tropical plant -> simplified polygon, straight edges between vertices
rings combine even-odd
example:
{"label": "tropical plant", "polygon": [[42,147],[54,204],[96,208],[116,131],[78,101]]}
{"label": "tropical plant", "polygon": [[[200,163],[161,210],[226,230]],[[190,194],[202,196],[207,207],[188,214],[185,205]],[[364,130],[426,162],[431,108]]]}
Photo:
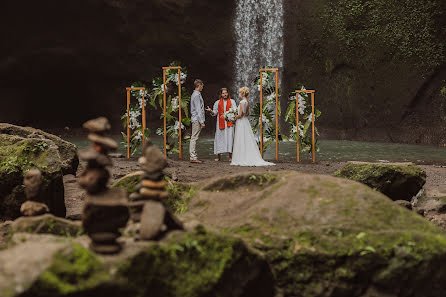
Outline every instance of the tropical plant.
{"label": "tropical plant", "polygon": [[[164,88],[166,88],[166,130],[168,138],[166,148],[169,153],[178,153],[179,149],[177,144],[177,140],[179,136],[179,129],[184,130],[191,125],[188,108],[190,102],[191,96],[183,86],[181,89],[181,107],[179,103],[179,97],[178,86],[179,84],[178,69],[168,69],[166,72],[166,85],[164,86],[163,77],[158,77],[152,80],[153,89],[149,95],[149,104],[156,109],[159,107],[163,110],[163,100]],[[181,83],[184,83],[187,77],[187,69],[182,66],[180,77]],[[156,129],[156,135],[164,135],[164,126],[163,126]],[[186,135],[186,133],[182,133],[182,140],[185,142],[190,139],[190,135]],[[181,66],[181,63],[174,61],[168,66],[172,67]],[[180,125],[178,112],[180,107],[182,110],[182,119]],[[160,118],[164,120],[164,113],[162,113]]]}
{"label": "tropical plant", "polygon": [[[260,81],[260,74],[254,80],[254,85],[259,91],[263,87],[263,97],[262,118],[263,140],[263,152],[276,140],[276,123],[275,100],[276,96],[275,81],[275,73],[265,72],[262,75],[262,84]],[[250,115],[250,121],[255,135],[258,135],[257,141],[259,145],[260,139],[260,101],[254,105]],[[278,116],[280,117],[281,114],[280,101],[278,101]],[[279,141],[281,141],[283,136],[280,132],[280,126],[279,128]],[[280,98],[281,91],[279,88],[278,95]],[[264,67],[268,69],[272,67]]]}
{"label": "tropical plant", "polygon": [[[309,94],[305,93],[298,93],[298,100],[299,126],[296,122],[296,94],[292,92],[289,96],[289,101],[285,117],[285,121],[290,124],[290,139],[297,141],[297,134],[299,130],[299,134],[300,150],[304,152],[312,152],[312,135],[311,131],[312,115],[312,111],[311,100]],[[319,153],[319,148],[317,138],[319,134],[315,125],[315,151]],[[314,117],[315,122],[321,116],[321,112],[315,108]],[[298,83],[295,90],[306,90],[304,86]]]}

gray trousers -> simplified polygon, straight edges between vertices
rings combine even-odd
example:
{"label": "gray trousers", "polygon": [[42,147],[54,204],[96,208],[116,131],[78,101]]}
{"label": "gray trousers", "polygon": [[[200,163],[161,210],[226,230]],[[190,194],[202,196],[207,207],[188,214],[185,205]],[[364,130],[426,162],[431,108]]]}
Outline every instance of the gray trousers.
{"label": "gray trousers", "polygon": [[196,143],[198,139],[202,128],[201,129],[201,124],[197,121],[193,122],[192,123],[192,133],[190,141],[190,160],[196,160],[198,159],[196,151]]}

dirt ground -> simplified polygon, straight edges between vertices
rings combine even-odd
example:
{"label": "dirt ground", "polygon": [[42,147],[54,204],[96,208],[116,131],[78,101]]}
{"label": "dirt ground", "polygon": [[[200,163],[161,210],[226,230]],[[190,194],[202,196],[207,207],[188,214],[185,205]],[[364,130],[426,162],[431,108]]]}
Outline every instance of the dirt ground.
{"label": "dirt ground", "polygon": [[[276,166],[260,167],[247,167],[231,166],[227,160],[216,162],[212,160],[207,160],[202,164],[192,164],[185,160],[169,159],[169,166],[167,170],[174,180],[181,182],[196,182],[205,179],[217,176],[221,176],[244,172],[270,172],[286,170],[314,174],[327,174],[331,175],[344,165],[346,162],[318,162],[314,164],[310,163],[280,162],[276,162]],[[67,209],[67,217],[73,219],[81,219],[82,205],[85,191],[78,186],[75,176],[71,175],[64,176],[65,192],[65,198]],[[446,167],[438,165],[418,165],[427,172],[427,181],[425,187],[426,196],[431,197],[446,197]],[[114,165],[112,169],[112,176],[110,184],[129,173],[140,170],[137,160],[133,159],[128,160],[124,158],[113,158]],[[81,164],[78,172],[82,170],[83,164]]]}

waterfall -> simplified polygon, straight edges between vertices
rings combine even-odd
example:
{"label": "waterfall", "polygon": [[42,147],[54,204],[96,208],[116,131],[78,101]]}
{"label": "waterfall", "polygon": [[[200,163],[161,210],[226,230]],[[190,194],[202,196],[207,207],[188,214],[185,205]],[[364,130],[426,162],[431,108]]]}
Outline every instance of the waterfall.
{"label": "waterfall", "polygon": [[283,0],[237,0],[237,3],[234,28],[236,37],[236,52],[234,68],[235,73],[234,78],[234,96],[240,87],[245,85],[252,88],[253,80],[259,73],[259,69],[264,66],[271,66],[282,70],[283,62],[283,20],[284,22]]}

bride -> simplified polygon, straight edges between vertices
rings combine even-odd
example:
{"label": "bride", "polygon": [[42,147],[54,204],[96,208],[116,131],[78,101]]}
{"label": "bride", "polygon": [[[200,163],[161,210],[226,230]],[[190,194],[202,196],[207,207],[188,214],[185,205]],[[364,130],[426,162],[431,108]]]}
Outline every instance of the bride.
{"label": "bride", "polygon": [[249,94],[249,88],[243,87],[239,89],[239,94],[242,99],[238,108],[238,114],[236,117],[236,123],[233,147],[233,152],[231,165],[246,166],[266,166],[275,165],[274,163],[266,162],[262,158],[257,144],[248,118],[249,114],[249,102],[247,98]]}

